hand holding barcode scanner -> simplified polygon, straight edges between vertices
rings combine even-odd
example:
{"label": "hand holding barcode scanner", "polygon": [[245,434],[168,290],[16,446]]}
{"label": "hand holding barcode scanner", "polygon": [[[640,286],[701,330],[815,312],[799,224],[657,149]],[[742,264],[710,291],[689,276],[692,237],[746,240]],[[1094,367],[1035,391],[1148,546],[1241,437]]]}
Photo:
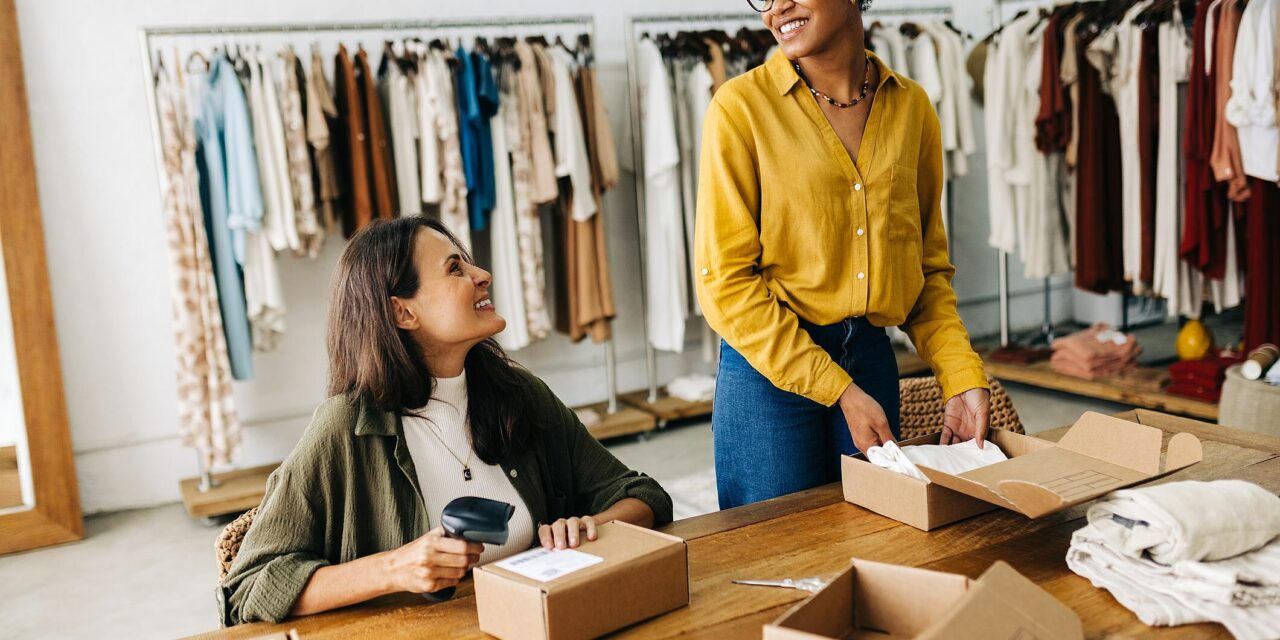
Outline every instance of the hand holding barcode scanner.
{"label": "hand holding barcode scanner", "polygon": [[463,497],[451,501],[441,513],[441,526],[399,549],[392,555],[390,571],[400,590],[420,593],[429,600],[440,602],[451,598],[459,581],[477,564],[485,544],[505,545],[509,535],[508,523],[514,513],[514,506],[503,502],[475,497]]}

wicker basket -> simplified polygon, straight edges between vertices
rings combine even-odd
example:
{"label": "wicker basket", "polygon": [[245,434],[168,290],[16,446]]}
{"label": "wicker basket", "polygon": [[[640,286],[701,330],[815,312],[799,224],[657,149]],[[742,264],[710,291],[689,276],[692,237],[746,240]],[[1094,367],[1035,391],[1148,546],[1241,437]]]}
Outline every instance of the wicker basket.
{"label": "wicker basket", "polygon": [[219,582],[225,579],[237,555],[246,534],[259,510],[259,507],[255,507],[241,515],[225,527],[215,542],[215,553],[219,568]]}
{"label": "wicker basket", "polygon": [[[900,411],[901,441],[942,431],[945,405],[940,386],[934,377],[906,378],[900,381]],[[999,382],[988,377],[991,392],[990,405],[990,428],[1008,430],[1022,435],[1025,431],[1009,397]]]}

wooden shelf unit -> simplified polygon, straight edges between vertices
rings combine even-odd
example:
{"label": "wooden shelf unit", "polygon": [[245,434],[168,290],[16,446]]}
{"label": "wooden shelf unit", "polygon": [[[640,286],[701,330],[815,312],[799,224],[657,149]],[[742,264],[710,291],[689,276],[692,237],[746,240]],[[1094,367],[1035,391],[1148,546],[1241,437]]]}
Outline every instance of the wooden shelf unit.
{"label": "wooden shelf unit", "polygon": [[1217,404],[1134,386],[1119,380],[1107,379],[1089,380],[1061,374],[1051,369],[1048,360],[1028,365],[995,362],[986,358],[984,367],[990,375],[1002,381],[1018,383],[1132,406],[1208,420],[1217,422],[1219,409]]}
{"label": "wooden shelf unit", "polygon": [[225,515],[241,513],[259,505],[264,497],[268,477],[279,465],[279,463],[212,474],[217,485],[206,491],[201,491],[199,478],[188,478],[180,481],[180,488],[183,502],[189,515],[194,518],[211,518]]}

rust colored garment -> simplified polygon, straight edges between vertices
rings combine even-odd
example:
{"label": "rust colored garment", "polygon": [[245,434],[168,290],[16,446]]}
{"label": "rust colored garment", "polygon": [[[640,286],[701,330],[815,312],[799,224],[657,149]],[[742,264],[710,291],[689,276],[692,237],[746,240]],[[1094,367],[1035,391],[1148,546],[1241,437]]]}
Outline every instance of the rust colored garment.
{"label": "rust colored garment", "polygon": [[1184,144],[1183,148],[1186,174],[1184,223],[1179,255],[1210,278],[1222,279],[1225,273],[1228,204],[1225,187],[1215,180],[1209,161],[1215,127],[1218,118],[1215,91],[1217,65],[1213,65],[1206,74],[1206,46],[1213,41],[1213,34],[1207,33],[1206,24],[1214,0],[1198,0],[1192,37],[1192,59],[1188,86]]}
{"label": "rust colored garment", "polygon": [[1157,146],[1159,123],[1159,57],[1158,28],[1148,28],[1143,31],[1138,74],[1138,145],[1141,187],[1141,250],[1139,280],[1145,283],[1154,282],[1154,259]]}
{"label": "rust colored garment", "polygon": [[1227,197],[1234,202],[1242,202],[1248,199],[1251,192],[1243,165],[1237,129],[1226,120],[1226,105],[1232,94],[1230,83],[1233,76],[1235,45],[1243,9],[1242,5],[1234,0],[1224,0],[1220,5],[1217,24],[1213,61],[1216,77],[1214,84],[1216,111],[1214,138],[1210,159],[1210,164],[1216,181],[1227,183]]}
{"label": "rust colored garment", "polygon": [[391,154],[390,138],[375,76],[369,64],[367,54],[362,48],[357,51],[355,58],[356,76],[360,84],[359,91],[363,100],[367,122],[366,148],[369,161],[369,184],[373,199],[373,212],[378,218],[389,219],[398,216],[397,192]]}
{"label": "rust colored garment", "polygon": [[373,205],[368,178],[369,172],[367,153],[367,121],[364,114],[364,102],[361,95],[354,64],[344,46],[339,45],[335,60],[335,99],[337,110],[336,160],[338,168],[340,203],[344,234],[348,238],[371,221],[373,216]]}
{"label": "rust colored garment", "polygon": [[1078,112],[1077,199],[1076,286],[1087,291],[1106,293],[1124,289],[1122,256],[1121,177],[1118,113],[1113,99],[1104,92],[1100,73],[1085,56],[1094,35],[1080,34],[1077,46],[1077,57],[1079,95]]}
{"label": "rust colored garment", "polygon": [[1252,192],[1250,200],[1242,206],[1246,209],[1246,268],[1244,316],[1244,340],[1246,349],[1253,349],[1263,344],[1280,342],[1280,214],[1280,185],[1250,177]]}
{"label": "rust colored garment", "polygon": [[1062,38],[1065,22],[1070,18],[1071,10],[1055,11],[1050,18],[1043,35],[1043,49],[1040,94],[1040,110],[1037,116],[1036,146],[1043,153],[1064,152],[1071,138],[1071,106],[1066,87],[1062,81],[1060,71],[1063,52]]}
{"label": "rust colored garment", "polygon": [[575,291],[574,308],[574,326],[569,336],[576,341],[589,335],[596,344],[607,340],[611,334],[611,321],[616,315],[608,257],[604,224],[603,193],[615,186],[619,178],[616,150],[593,67],[583,67],[577,74],[575,85],[592,171],[592,195],[597,206],[597,214],[585,221],[570,220],[570,237],[575,269],[572,287]]}

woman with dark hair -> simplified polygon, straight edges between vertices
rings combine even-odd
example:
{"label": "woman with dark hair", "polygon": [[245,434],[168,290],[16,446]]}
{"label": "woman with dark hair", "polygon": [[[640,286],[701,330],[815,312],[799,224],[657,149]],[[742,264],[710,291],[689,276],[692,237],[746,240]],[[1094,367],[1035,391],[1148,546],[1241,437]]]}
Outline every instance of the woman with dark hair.
{"label": "woman with dark hair", "polygon": [[939,380],[946,400],[943,444],[977,438],[980,447],[987,429],[989,398],[984,370],[958,315],[940,203],[943,184],[940,123],[925,90],[865,50],[862,13],[872,3],[861,0],[749,0],[780,44],[767,63],[723,85],[715,95],[704,122],[695,235],[696,289],[707,321],[724,338],[712,421],[720,508],[729,508],[839,480],[839,457],[891,441],[898,432],[898,376],[895,357],[884,327],[902,325]]}
{"label": "woman with dark hair", "polygon": [[[528,549],[536,542],[545,547],[567,548],[596,537],[596,526],[616,520],[647,527],[666,525],[672,518],[671,499],[654,480],[629,469],[603,448],[540,379],[510,361],[492,337],[506,327],[489,300],[490,274],[476,266],[446,228],[421,216],[372,223],[351,239],[340,260],[333,281],[328,325],[329,399],[319,406],[300,443],[270,478],[262,505],[218,594],[224,625],[318,613],[395,592],[431,593],[457,584],[472,567]],[[440,512],[449,501],[466,495],[500,500],[516,506],[508,545],[488,546],[445,537],[439,524]]]}

